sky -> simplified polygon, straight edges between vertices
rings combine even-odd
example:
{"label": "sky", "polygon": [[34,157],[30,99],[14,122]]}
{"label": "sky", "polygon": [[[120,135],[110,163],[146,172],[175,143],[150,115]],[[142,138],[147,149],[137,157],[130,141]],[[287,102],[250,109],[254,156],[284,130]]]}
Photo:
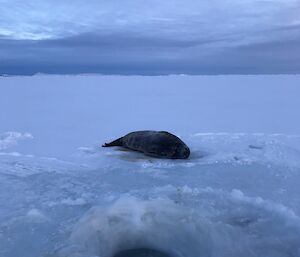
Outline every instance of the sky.
{"label": "sky", "polygon": [[146,74],[150,75],[165,74],[259,74],[300,73],[300,0],[179,0],[105,0],[62,0],[58,1],[48,0],[0,0],[0,74],[20,74],[51,73],[66,74],[91,73],[114,74]]}

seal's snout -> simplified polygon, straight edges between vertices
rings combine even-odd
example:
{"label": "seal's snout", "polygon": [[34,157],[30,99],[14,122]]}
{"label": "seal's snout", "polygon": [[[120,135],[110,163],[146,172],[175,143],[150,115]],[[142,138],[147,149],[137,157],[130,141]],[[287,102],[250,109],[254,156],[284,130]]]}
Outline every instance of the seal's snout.
{"label": "seal's snout", "polygon": [[188,147],[186,146],[181,146],[183,147],[178,147],[176,150],[175,155],[174,153],[173,159],[188,159],[190,154],[190,151]]}
{"label": "seal's snout", "polygon": [[186,147],[188,146],[184,147],[181,153],[181,158],[184,159],[188,159],[190,154],[190,151],[188,147]]}
{"label": "seal's snout", "polygon": [[186,160],[189,156],[190,154],[190,151],[188,147],[186,147],[184,151],[184,156]]}

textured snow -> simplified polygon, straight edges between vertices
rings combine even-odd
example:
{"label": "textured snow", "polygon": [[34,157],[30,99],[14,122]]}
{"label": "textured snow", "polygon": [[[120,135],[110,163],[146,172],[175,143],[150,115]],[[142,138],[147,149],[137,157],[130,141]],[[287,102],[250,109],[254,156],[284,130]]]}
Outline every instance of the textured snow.
{"label": "textured snow", "polygon": [[18,141],[24,139],[32,138],[32,135],[28,133],[11,132],[7,132],[0,135],[0,150],[2,150],[10,147],[17,144]]}
{"label": "textured snow", "polygon": [[[21,256],[26,257],[110,257],[122,250],[137,248],[149,248],[159,250],[175,257],[231,257],[235,256],[252,257],[300,257],[300,133],[299,110],[300,76],[246,76],[192,77],[184,76],[164,77],[36,76],[32,77],[6,77],[0,79],[0,89],[5,97],[0,103],[0,207],[0,256],[9,257]],[[165,160],[150,158],[138,153],[114,148],[101,148],[100,144],[130,131],[144,128],[168,130],[178,135],[190,146],[192,153],[189,160]]]}

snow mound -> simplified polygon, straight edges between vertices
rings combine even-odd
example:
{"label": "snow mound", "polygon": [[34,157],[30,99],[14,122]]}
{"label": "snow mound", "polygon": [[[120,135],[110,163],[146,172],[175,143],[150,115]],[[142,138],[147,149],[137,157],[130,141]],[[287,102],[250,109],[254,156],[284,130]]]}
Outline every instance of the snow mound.
{"label": "snow mound", "polygon": [[61,256],[94,256],[109,257],[123,250],[146,248],[158,250],[175,257],[184,256],[194,257],[201,256],[246,256],[264,256],[268,257],[281,256],[297,256],[300,252],[300,219],[293,211],[281,205],[258,198],[248,197],[238,190],[227,192],[220,190],[191,188],[187,186],[181,187],[165,186],[167,187],[158,187],[147,193],[139,191],[121,197],[110,205],[95,207],[88,211],[75,227],[70,238],[70,244],[60,252]]}

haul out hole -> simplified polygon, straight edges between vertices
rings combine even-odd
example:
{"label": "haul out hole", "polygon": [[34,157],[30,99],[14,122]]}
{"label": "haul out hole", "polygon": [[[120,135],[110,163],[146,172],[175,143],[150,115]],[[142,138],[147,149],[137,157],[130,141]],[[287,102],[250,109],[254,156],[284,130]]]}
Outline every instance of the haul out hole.
{"label": "haul out hole", "polygon": [[146,248],[136,248],[138,249],[134,249],[124,250],[119,252],[114,255],[113,257],[173,257],[163,252],[157,250]]}

